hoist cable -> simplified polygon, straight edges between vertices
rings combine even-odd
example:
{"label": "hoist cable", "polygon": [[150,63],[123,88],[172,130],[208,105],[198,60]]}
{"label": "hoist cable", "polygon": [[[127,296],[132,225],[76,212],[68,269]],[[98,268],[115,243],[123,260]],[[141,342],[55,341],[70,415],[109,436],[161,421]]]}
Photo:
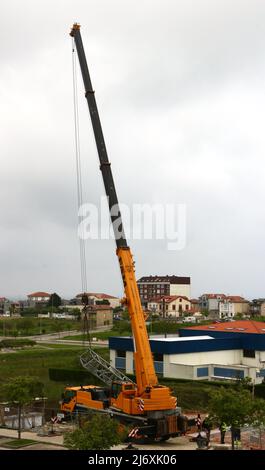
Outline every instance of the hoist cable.
{"label": "hoist cable", "polygon": [[[78,96],[77,91],[77,83],[76,60],[76,52],[75,48],[74,39],[72,39],[72,60],[73,82],[73,95],[74,117],[75,150],[76,169],[77,189],[77,196],[78,212],[83,203],[82,175],[81,160],[80,143],[79,120]],[[81,226],[81,230],[79,230],[79,242],[80,260],[81,278],[82,292],[87,292],[87,283],[86,260],[86,256],[84,230],[82,223]],[[79,218],[78,221],[79,224]]]}

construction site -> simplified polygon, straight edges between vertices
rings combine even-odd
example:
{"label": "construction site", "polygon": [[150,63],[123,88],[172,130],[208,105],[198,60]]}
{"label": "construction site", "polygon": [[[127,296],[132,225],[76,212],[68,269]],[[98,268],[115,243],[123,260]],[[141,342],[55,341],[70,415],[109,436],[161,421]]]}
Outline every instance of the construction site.
{"label": "construction site", "polygon": [[[34,181],[36,198],[27,197],[41,214],[47,212],[53,221],[45,227],[45,217],[37,222],[40,238],[45,231],[48,245],[43,259],[41,242],[29,230],[25,256],[29,279],[39,278],[45,290],[37,290],[37,281],[29,283],[27,301],[18,301],[22,286],[16,299],[11,301],[1,296],[0,395],[0,450],[73,450],[148,451],[169,455],[177,451],[243,451],[265,450],[265,348],[264,337],[265,299],[257,296],[258,283],[241,275],[242,254],[249,240],[237,251],[238,238],[230,240],[228,233],[243,233],[241,208],[234,208],[235,227],[227,215],[232,200],[245,192],[231,176],[237,167],[217,165],[218,150],[211,150],[221,138],[217,131],[200,143],[200,117],[196,116],[195,143],[181,147],[186,138],[177,128],[182,120],[188,123],[197,113],[185,111],[171,124],[170,118],[174,100],[180,105],[184,97],[176,94],[174,82],[183,71],[170,75],[172,90],[165,126],[176,135],[174,153],[168,140],[161,137],[165,125],[150,114],[140,136],[152,149],[145,165],[144,151],[129,165],[122,155],[127,146],[136,152],[133,125],[126,132],[116,116],[103,127],[102,115],[113,107],[123,115],[122,78],[112,79],[119,56],[105,60],[107,73],[96,70],[104,50],[99,36],[90,35],[85,22],[74,22],[67,34],[73,62],[65,74],[60,75],[59,85],[67,88],[66,97],[70,94],[64,75],[72,75],[74,155],[76,180],[73,184],[73,161],[68,167],[69,177],[58,206],[55,191],[49,203],[49,189],[41,192]],[[159,233],[161,226],[173,225],[174,217],[166,210],[158,221],[150,217],[147,225],[159,232],[157,248],[149,241],[146,226],[143,232],[145,246],[138,242],[142,217],[130,218],[116,188],[128,196],[128,204],[137,204],[138,193],[161,208],[168,208],[164,194],[175,202],[178,193],[187,194],[186,205],[178,204],[180,226],[174,236]],[[145,86],[145,79],[153,91],[151,109],[163,88],[162,70],[167,71],[173,60],[164,49],[156,59],[160,64],[159,79],[150,80],[146,56],[139,45],[139,63],[131,79],[132,88]],[[56,161],[56,144],[65,137],[68,146],[71,127],[70,105],[64,107],[59,93],[52,92],[54,106],[59,107],[62,120],[67,116],[65,129],[57,122],[58,142],[46,149],[47,167]],[[241,287],[257,297],[251,303],[241,295],[210,293],[191,298],[191,277],[185,274],[193,269],[195,282],[225,292]],[[77,196],[78,236],[73,237],[73,221],[58,213],[60,206],[73,208],[74,191]],[[78,295],[62,299],[47,286],[63,286],[72,284]],[[64,161],[60,156],[54,167],[54,190],[62,186]],[[186,207],[192,207],[196,228],[186,232]],[[150,265],[153,272],[181,269],[185,275],[144,275]],[[82,132],[95,148],[82,157]],[[191,53],[185,84],[199,65]],[[123,293],[109,296],[109,286],[114,286],[119,275]],[[141,113],[150,106],[148,94],[139,92]],[[80,260],[76,263],[73,246],[68,259],[68,245],[77,239]],[[103,219],[94,209],[104,188]],[[225,127],[224,149],[231,138],[230,121]],[[34,162],[34,174],[46,173],[45,165]],[[159,173],[154,190],[150,178],[152,167]],[[252,263],[253,244],[249,250],[251,272],[262,278]],[[213,170],[212,181],[204,194],[208,168]],[[59,239],[54,236],[52,224],[63,226]],[[156,133],[163,143],[156,152],[153,148]],[[196,153],[197,162],[192,164],[186,146]],[[190,183],[194,188],[194,203],[185,189]],[[50,45],[43,56],[48,62],[54,53]],[[216,216],[226,196],[223,219]],[[197,198],[201,193],[204,206],[200,213]],[[130,75],[125,66],[120,76],[127,80]],[[190,89],[189,106],[197,99]],[[142,36],[143,51],[147,48],[147,39]],[[48,271],[52,263],[57,264],[54,273]],[[27,231],[26,212],[21,215]],[[159,24],[159,8],[153,14]],[[167,33],[175,38],[175,26]],[[214,232],[208,249],[208,233]],[[98,234],[98,223],[106,234]],[[18,285],[24,270],[13,283]],[[222,15],[220,10],[215,17],[217,23]],[[90,159],[89,174],[84,169]],[[131,110],[138,102],[131,100]],[[232,246],[235,253],[234,263],[231,253]],[[113,30],[107,36],[116,38]],[[224,89],[221,101],[227,99]],[[103,88],[110,79],[110,88]],[[168,162],[163,154],[170,154]]]}

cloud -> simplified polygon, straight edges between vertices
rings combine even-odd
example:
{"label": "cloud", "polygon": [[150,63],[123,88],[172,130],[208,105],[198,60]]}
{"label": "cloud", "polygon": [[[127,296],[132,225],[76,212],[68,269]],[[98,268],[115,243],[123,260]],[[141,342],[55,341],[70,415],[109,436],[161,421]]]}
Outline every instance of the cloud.
{"label": "cloud", "polygon": [[[23,296],[34,290],[49,290],[70,297],[81,289],[77,232],[77,210],[75,182],[71,39],[68,35],[72,22],[79,21],[103,128],[119,197],[122,203],[185,203],[187,207],[187,245],[181,252],[168,252],[164,240],[130,241],[136,260],[137,275],[160,274],[191,275],[194,296],[207,291],[223,291],[248,297],[263,296],[262,256],[265,225],[263,210],[265,191],[263,182],[265,145],[263,128],[265,103],[264,84],[264,36],[265,4],[260,0],[224,0],[220,2],[211,0],[145,0],[141,2],[114,0],[37,2],[13,0],[3,5],[0,21],[1,53],[0,101],[1,169],[0,179],[1,213],[1,296]],[[90,289],[122,295],[114,241],[87,241],[87,263],[88,281]],[[90,121],[79,74],[79,98],[84,200],[98,204],[104,191]]]}

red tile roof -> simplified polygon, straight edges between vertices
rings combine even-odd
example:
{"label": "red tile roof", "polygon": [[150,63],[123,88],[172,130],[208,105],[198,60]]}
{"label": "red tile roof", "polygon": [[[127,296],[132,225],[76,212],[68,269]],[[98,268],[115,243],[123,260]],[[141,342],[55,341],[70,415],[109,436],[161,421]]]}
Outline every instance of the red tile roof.
{"label": "red tile roof", "polygon": [[218,323],[214,323],[207,325],[194,326],[187,328],[192,330],[215,331],[243,333],[265,334],[265,322],[261,322],[249,320],[237,320],[239,321],[227,322]]}
{"label": "red tile roof", "polygon": [[[100,299],[115,299],[118,297],[113,296],[103,293],[85,293],[89,296],[93,296],[96,297]],[[83,296],[83,293],[79,294],[75,297],[79,298]]]}
{"label": "red tile roof", "polygon": [[248,303],[248,301],[242,297],[240,296],[228,296],[227,299],[228,300],[234,303]]}
{"label": "red tile roof", "polygon": [[91,305],[91,308],[89,309],[92,313],[94,311],[105,310],[113,310],[113,308],[109,305]]}
{"label": "red tile roof", "polygon": [[36,293],[29,294],[28,297],[50,297],[50,294],[45,292],[34,292]]}
{"label": "red tile roof", "polygon": [[160,296],[162,297],[158,297],[150,301],[151,302],[162,302],[164,299],[165,303],[171,303],[173,301],[179,299],[177,298],[181,298],[188,301],[190,300],[185,296]]}

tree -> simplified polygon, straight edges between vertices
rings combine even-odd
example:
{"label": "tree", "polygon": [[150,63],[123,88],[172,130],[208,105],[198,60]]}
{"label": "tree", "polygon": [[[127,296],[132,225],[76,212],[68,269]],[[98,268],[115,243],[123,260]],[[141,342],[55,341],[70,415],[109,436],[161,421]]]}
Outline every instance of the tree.
{"label": "tree", "polygon": [[58,308],[62,303],[61,297],[56,293],[52,293],[49,300],[47,304],[47,307]]}
{"label": "tree", "polygon": [[252,401],[252,408],[250,420],[249,424],[250,424],[257,427],[264,427],[265,425],[265,400],[261,398],[256,398],[256,399]]}
{"label": "tree", "polygon": [[108,416],[99,415],[95,414],[91,419],[82,424],[81,428],[76,429],[72,432],[66,433],[64,437],[64,445],[70,449],[81,450],[90,450],[88,449],[105,450],[110,449],[111,446],[121,443],[125,437],[125,431],[121,429],[119,423]]}
{"label": "tree", "polygon": [[210,415],[210,419],[220,425],[222,423],[226,423],[227,426],[231,426],[232,448],[234,450],[234,435],[233,430],[244,425],[252,422],[253,402],[251,395],[251,393],[242,386],[239,386],[235,388],[226,388],[222,387],[216,390],[210,392],[210,398],[208,407]]}
{"label": "tree", "polygon": [[43,384],[36,377],[22,376],[17,376],[19,377],[12,378],[6,383],[2,385],[0,391],[2,398],[9,402],[9,403],[17,406],[18,412],[18,439],[22,438],[21,437],[21,417],[23,408],[26,404],[30,403],[33,398],[37,396],[43,396]]}

